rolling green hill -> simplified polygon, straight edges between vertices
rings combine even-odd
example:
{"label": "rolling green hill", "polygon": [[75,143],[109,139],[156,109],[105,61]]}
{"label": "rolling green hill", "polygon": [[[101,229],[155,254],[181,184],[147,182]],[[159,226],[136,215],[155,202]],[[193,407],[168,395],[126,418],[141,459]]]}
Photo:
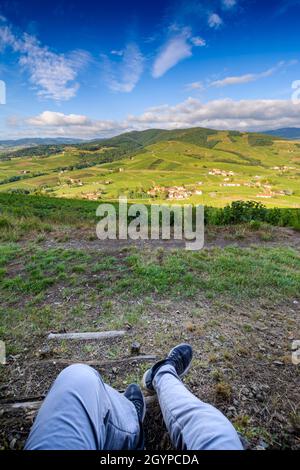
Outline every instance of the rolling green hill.
{"label": "rolling green hill", "polygon": [[131,201],[156,202],[163,200],[180,203],[188,202],[220,207],[235,200],[254,200],[262,202],[267,206],[290,207],[300,207],[300,145],[298,141],[285,140],[269,135],[228,131],[218,131],[200,128],[171,131],[156,129],[126,133],[109,139],[97,140],[71,145],[40,145],[30,149],[8,150],[0,155],[0,191],[47,194],[53,196],[94,200],[115,200],[120,195],[127,195]]}

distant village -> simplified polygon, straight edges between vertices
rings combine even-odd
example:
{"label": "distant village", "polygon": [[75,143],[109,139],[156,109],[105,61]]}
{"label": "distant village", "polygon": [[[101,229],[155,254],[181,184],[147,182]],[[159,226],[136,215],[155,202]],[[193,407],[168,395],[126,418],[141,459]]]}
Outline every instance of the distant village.
{"label": "distant village", "polygon": [[[198,189],[194,190],[188,189],[184,186],[164,187],[157,185],[150,189],[147,193],[150,197],[156,197],[162,194],[164,194],[168,200],[178,200],[187,199],[192,196],[195,195],[201,195],[203,194],[202,190]],[[202,185],[202,182],[199,182],[198,185]]]}
{"label": "distant village", "polygon": [[[233,170],[223,170],[218,168],[214,168],[209,170],[207,174],[210,176],[222,177],[223,181],[218,184],[222,188],[230,188],[241,187],[256,188],[260,191],[253,197],[265,199],[281,196],[289,196],[294,193],[287,189],[275,190],[271,184],[262,176],[258,175],[253,176],[251,181],[245,182],[242,181],[238,182],[233,181],[233,177],[237,176]],[[203,181],[188,185],[162,186],[154,183],[153,187],[143,193],[153,198],[158,198],[170,200],[186,200],[193,196],[203,196]],[[81,193],[82,197],[87,200],[96,201],[100,199],[105,194],[104,189],[99,187],[93,191]],[[69,178],[63,182],[70,187],[81,187],[86,185],[81,179]],[[289,166],[276,166],[271,169],[280,172],[285,172],[297,170],[297,168]],[[90,183],[94,185],[109,185],[114,182],[108,179],[106,180]],[[27,169],[20,172],[24,175],[31,173]],[[122,170],[119,167],[118,171]]]}

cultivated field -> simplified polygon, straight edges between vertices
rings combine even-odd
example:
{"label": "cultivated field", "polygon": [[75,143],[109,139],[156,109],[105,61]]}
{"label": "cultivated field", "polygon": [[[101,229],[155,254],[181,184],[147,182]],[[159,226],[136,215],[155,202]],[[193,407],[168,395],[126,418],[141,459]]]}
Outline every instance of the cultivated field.
{"label": "cultivated field", "polygon": [[[115,200],[121,195],[126,195],[130,201],[156,202],[167,199],[171,202],[188,202],[220,207],[236,200],[254,200],[259,201],[270,207],[300,207],[300,144],[296,141],[281,140],[268,136],[234,132],[221,132],[198,129],[191,129],[184,131],[149,131],[128,134],[94,144],[71,146],[58,146],[44,155],[43,147],[32,155],[32,150],[23,150],[21,157],[14,158],[14,152],[0,155],[0,192],[25,191],[62,197],[95,200]],[[3,160],[4,156],[10,160]]]}

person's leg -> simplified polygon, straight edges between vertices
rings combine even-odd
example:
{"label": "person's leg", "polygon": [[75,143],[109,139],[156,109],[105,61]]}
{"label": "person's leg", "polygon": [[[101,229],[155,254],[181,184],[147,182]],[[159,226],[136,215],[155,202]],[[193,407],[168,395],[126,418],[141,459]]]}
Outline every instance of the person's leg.
{"label": "person's leg", "polygon": [[150,391],[156,391],[166,426],[169,432],[173,445],[179,450],[242,450],[243,448],[240,440],[236,431],[232,425],[222,413],[212,406],[200,400],[187,390],[180,379],[188,370],[192,359],[192,348],[186,344],[182,344],[172,349],[166,359],[158,362],[152,368],[145,372],[143,379],[143,385]]}
{"label": "person's leg", "polygon": [[128,450],[137,448],[140,441],[140,424],[135,406],[129,399],[104,383],[97,371],[87,365],[75,364],[62,371],[55,381],[40,409],[25,446],[26,450]]}
{"label": "person's leg", "polygon": [[172,442],[176,448],[182,450],[186,449],[191,450],[242,450],[243,448],[237,433],[232,425],[224,415],[218,410],[209,404],[202,402],[190,392],[186,388],[178,376],[175,369],[172,365],[166,365],[161,367],[155,375],[153,385],[156,391],[166,426],[169,432]]}

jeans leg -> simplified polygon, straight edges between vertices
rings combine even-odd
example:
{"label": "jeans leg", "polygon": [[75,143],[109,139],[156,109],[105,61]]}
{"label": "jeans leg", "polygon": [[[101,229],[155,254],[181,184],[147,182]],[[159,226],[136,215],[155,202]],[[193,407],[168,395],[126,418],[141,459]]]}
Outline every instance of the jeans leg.
{"label": "jeans leg", "polygon": [[173,366],[169,365],[165,365],[160,368],[154,377],[153,384],[156,391],[166,426],[169,432],[173,445],[179,450],[242,450],[243,448],[237,433],[232,425],[226,417],[218,410],[212,406],[201,401],[188,391],[179,378]]}
{"label": "jeans leg", "polygon": [[26,450],[128,450],[135,449],[138,444],[140,435],[140,426],[134,405],[120,393],[104,383],[96,370],[86,365],[76,364],[65,368],[56,379],[42,405],[36,418],[25,446]]}

